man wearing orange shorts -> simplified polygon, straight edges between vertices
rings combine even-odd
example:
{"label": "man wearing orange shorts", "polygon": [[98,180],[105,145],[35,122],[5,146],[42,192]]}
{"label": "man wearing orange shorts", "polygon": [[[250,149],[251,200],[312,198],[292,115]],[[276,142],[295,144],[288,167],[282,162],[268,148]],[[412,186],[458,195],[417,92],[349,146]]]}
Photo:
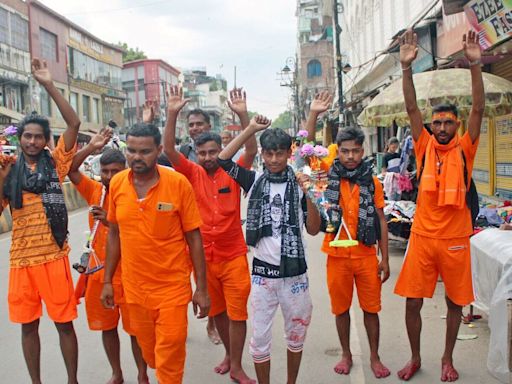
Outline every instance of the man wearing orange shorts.
{"label": "man wearing orange shorts", "polygon": [[460,123],[456,107],[450,103],[433,107],[431,125],[432,135],[424,128],[422,114],[417,104],[411,66],[418,52],[417,36],[409,29],[400,38],[400,58],[403,74],[403,90],[406,108],[410,119],[420,182],[416,212],[406,255],[394,292],[406,298],[406,323],[412,355],[411,359],[398,374],[400,379],[409,380],[421,366],[420,339],[422,322],[420,313],[425,297],[432,297],[439,273],[444,281],[447,309],[445,350],[441,362],[441,381],[457,381],[458,374],[453,365],[453,352],[459,328],[463,306],[474,301],[471,274],[469,238],[473,231],[471,215],[466,203],[466,192],[469,187],[475,155],[477,150],[485,102],[483,82],[480,65],[481,53],[477,34],[472,31],[463,37],[463,49],[470,66],[472,89],[472,105],[468,120],[468,130],[461,138],[458,133]]}
{"label": "man wearing orange shorts", "polygon": [[[108,204],[108,191],[111,178],[126,168],[126,160],[121,151],[109,148],[99,157],[101,182],[93,180],[80,172],[79,167],[87,157],[104,147],[112,137],[112,128],[107,128],[93,137],[87,145],[75,155],[69,173],[69,178],[90,207],[89,223],[91,231],[95,231],[90,246],[100,263],[104,264],[106,256],[106,243],[109,225],[107,220]],[[138,383],[148,383],[147,368],[133,331],[130,326],[129,312],[124,297],[121,281],[121,267],[119,266],[115,272],[112,282],[115,294],[114,301],[116,305],[114,309],[107,309],[103,307],[100,297],[103,286],[104,269],[86,276],[85,305],[89,328],[93,330],[102,331],[103,345],[112,369],[112,377],[106,384],[120,384],[124,382],[120,359],[120,343],[117,329],[120,317],[122,316],[123,328],[131,337],[132,350],[138,370]],[[94,266],[91,256],[89,265]]]}
{"label": "man wearing orange shorts", "polygon": [[[129,306],[130,322],[145,360],[149,366],[156,369],[156,376],[161,384],[182,383],[186,352],[187,324],[187,308],[192,297],[195,312],[200,318],[208,316],[209,307],[203,246],[199,229],[202,223],[192,187],[184,176],[168,168],[156,164],[162,148],[160,131],[155,125],[142,123],[134,125],[127,133],[126,157],[130,168],[115,175],[110,182],[109,193],[107,256],[103,291],[101,297],[106,308],[114,308],[114,298],[113,277],[120,259],[122,264],[122,281],[125,299]],[[197,288],[193,296],[190,278],[193,265]]]}
{"label": "man wearing orange shorts", "polygon": [[[383,211],[385,205],[382,185],[373,175],[371,165],[363,160],[364,154],[363,144],[365,137],[361,128],[348,127],[339,131],[337,136],[338,156],[331,165],[328,175],[328,188],[325,195],[333,205],[340,205],[347,228],[340,226],[338,234],[326,233],[321,250],[328,254],[327,267],[327,283],[331,300],[332,313],[336,316],[336,325],[342,349],[342,360],[333,368],[337,374],[349,374],[352,366],[352,355],[350,347],[350,309],[352,301],[354,283],[356,284],[359,302],[364,314],[364,322],[369,339],[371,368],[376,378],[383,378],[389,376],[390,372],[382,363],[378,354],[380,330],[378,313],[381,309],[381,284],[389,278],[387,225]],[[350,237],[359,241],[358,245],[346,248],[329,246],[331,241],[349,239],[346,230],[350,231]],[[381,261],[378,260],[377,244],[381,254]]]}
{"label": "man wearing orange shorts", "polygon": [[69,170],[76,148],[76,142],[80,121],[73,109],[55,86],[45,62],[35,58],[32,62],[32,75],[45,89],[56,104],[68,127],[60,138],[56,147],[52,152],[46,149],[51,135],[48,119],[35,113],[26,116],[19,125],[17,134],[20,142],[21,152],[14,165],[0,166],[0,200],[4,209],[9,203],[13,219],[8,298],[10,321],[22,324],[22,348],[32,383],[41,383],[40,356],[39,319],[42,314],[42,301],[44,301],[48,315],[54,321],[59,334],[61,350],[64,358],[69,384],[77,383],[77,367],[78,353],[77,340],[72,321],[77,317],[76,303],[68,258],[70,248],[67,241],[68,231],[67,213],[62,187],[62,183]]}
{"label": "man wearing orange shorts", "polygon": [[[186,176],[191,183],[195,191],[203,223],[201,227],[207,265],[208,289],[211,300],[210,316],[214,321],[225,348],[225,358],[214,370],[221,375],[230,372],[231,379],[243,384],[255,384],[244,371],[241,364],[244,343],[246,336],[247,304],[251,285],[248,264],[246,255],[247,251],[240,220],[240,205],[241,197],[240,186],[217,164],[217,158],[222,148],[221,137],[215,133],[204,133],[195,138],[195,148],[198,164],[186,159],[184,155],[175,149],[175,133],[177,116],[187,101],[182,98],[181,90],[177,87],[172,87],[168,99],[168,116],[164,139],[164,151],[176,170]],[[245,95],[240,90],[236,89],[230,92],[231,100],[229,104],[231,108],[240,118],[243,128],[249,124]],[[238,162],[240,166],[250,169],[257,151],[257,140],[252,136],[246,145],[244,154]]]}

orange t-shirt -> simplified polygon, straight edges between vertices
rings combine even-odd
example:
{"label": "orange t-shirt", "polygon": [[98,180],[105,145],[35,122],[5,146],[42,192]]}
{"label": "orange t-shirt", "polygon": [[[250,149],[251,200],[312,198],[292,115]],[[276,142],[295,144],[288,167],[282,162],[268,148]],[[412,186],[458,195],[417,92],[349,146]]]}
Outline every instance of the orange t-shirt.
{"label": "orange t-shirt", "polygon": [[[12,209],[12,241],[10,251],[10,264],[11,268],[19,268],[39,265],[60,259],[68,255],[70,248],[66,241],[62,249],[58,246],[53,237],[43,206],[41,195],[23,191],[22,194],[22,208],[18,209]],[[61,185],[69,170],[76,150],[76,146],[66,153],[64,139],[61,137],[55,149],[51,154],[55,163],[56,169]],[[10,202],[5,198],[1,204],[4,209]]]}
{"label": "orange t-shirt", "polygon": [[[459,209],[453,206],[438,206],[438,192],[423,192],[420,187],[417,202],[417,207],[411,231],[419,235],[427,237],[444,239],[465,237],[469,236],[473,233],[473,229],[470,210],[465,203],[463,208]],[[471,176],[475,157],[478,146],[478,139],[473,144],[467,131],[460,139],[460,145],[464,153],[466,161],[466,166],[469,179]],[[414,146],[416,155],[417,169],[421,169],[430,136],[427,130],[424,128],[418,140],[414,142]],[[440,156],[443,157],[443,151],[438,151]]]}
{"label": "orange t-shirt", "polygon": [[[352,239],[357,239],[357,231],[359,216],[358,217],[359,205],[359,185],[354,185],[351,191],[349,180],[342,179],[340,185],[340,205],[343,211],[343,219],[350,232]],[[377,251],[376,245],[372,246],[367,246],[360,242],[357,246],[344,248],[340,247],[330,247],[329,242],[334,240],[335,234],[326,234],[322,246],[321,250],[330,256],[358,258],[369,256],[375,256]],[[373,178],[375,187],[374,202],[376,209],[383,209],[385,204],[383,188],[379,180],[374,176]],[[347,240],[348,236],[345,229],[341,228],[338,239]],[[375,220],[379,220],[377,216]]]}
{"label": "orange t-shirt", "polygon": [[[83,174],[81,174],[81,179],[79,183],[75,185],[77,190],[87,202],[89,206],[96,205],[100,205],[100,202],[103,189],[102,183],[94,180]],[[108,228],[100,222],[94,239],[91,245],[100,261],[105,264],[106,256],[106,247],[108,232]],[[99,270],[88,277],[98,281],[103,281],[104,273],[104,269]],[[113,284],[121,284],[121,267],[119,264],[113,278]],[[108,191],[103,202],[103,208],[108,212],[109,203],[108,198]],[[89,225],[92,232],[94,224],[94,220],[91,214],[89,214]]]}
{"label": "orange t-shirt", "polygon": [[[184,154],[180,154],[180,162],[172,165],[176,170],[186,176],[193,186],[203,222],[201,230],[206,261],[211,262],[227,261],[246,254],[247,248],[243,234],[240,218],[240,207],[241,193],[239,184],[227,174],[220,166],[211,178],[203,167],[185,158]],[[243,157],[236,162],[247,169],[251,166],[245,164]]]}
{"label": "orange t-shirt", "polygon": [[169,305],[185,305],[191,300],[191,285],[190,280],[191,262],[184,233],[200,228],[202,223],[192,186],[184,176],[166,167],[158,166],[159,180],[148,192],[144,199],[139,199],[134,186],[132,170],[128,169],[115,175],[110,182],[108,221],[119,225],[120,234],[122,273],[122,281],[127,302],[142,305],[150,309],[156,309]]}

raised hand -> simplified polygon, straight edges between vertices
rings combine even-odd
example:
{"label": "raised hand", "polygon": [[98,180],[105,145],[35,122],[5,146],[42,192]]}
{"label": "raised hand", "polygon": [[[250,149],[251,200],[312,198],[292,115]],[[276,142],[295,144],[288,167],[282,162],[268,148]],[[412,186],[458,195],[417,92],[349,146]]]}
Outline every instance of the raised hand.
{"label": "raised hand", "polygon": [[242,88],[235,88],[230,91],[230,98],[227,102],[230,109],[238,115],[242,114],[247,112],[246,93],[245,91],[242,91]]}
{"label": "raised hand", "polygon": [[406,30],[399,39],[400,45],[400,61],[403,67],[409,67],[416,58],[418,53],[417,38],[417,34],[411,29]]}
{"label": "raised hand", "polygon": [[332,100],[332,95],[327,91],[323,91],[321,92],[316,94],[315,97],[310,106],[310,111],[313,112],[320,114],[326,111],[330,108]]}
{"label": "raised hand", "polygon": [[156,100],[146,100],[144,104],[143,105],[143,111],[142,116],[144,124],[145,123],[149,123],[153,122],[155,114],[155,111],[158,106]]}
{"label": "raised hand", "polygon": [[464,53],[467,59],[470,63],[481,60],[482,55],[481,53],[481,49],[478,38],[478,34],[475,31],[471,30],[467,32],[469,33],[463,35],[462,44]]}
{"label": "raised hand", "polygon": [[183,91],[182,87],[175,85],[177,86],[170,86],[167,95],[167,106],[168,112],[176,114],[180,112],[183,107],[190,101],[190,98],[184,99],[183,96]]}
{"label": "raised hand", "polygon": [[46,60],[42,60],[37,58],[34,58],[31,63],[32,73],[34,77],[40,84],[44,86],[52,84],[52,79],[51,74],[47,66]]}
{"label": "raised hand", "polygon": [[96,150],[101,149],[109,142],[113,135],[113,131],[111,127],[107,127],[103,129],[98,133],[92,137],[89,143],[89,145],[93,147]]}
{"label": "raised hand", "polygon": [[272,121],[266,117],[262,115],[257,115],[252,118],[250,122],[249,127],[250,128],[256,132],[264,130],[270,126]]}

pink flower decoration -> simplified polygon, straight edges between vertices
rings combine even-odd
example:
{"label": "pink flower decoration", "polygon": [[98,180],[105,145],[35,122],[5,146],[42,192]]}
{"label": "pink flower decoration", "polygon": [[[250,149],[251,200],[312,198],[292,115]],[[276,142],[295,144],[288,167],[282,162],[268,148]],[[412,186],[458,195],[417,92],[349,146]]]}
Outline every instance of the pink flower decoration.
{"label": "pink flower decoration", "polygon": [[308,135],[308,131],[304,130],[299,130],[297,133],[296,137],[299,138],[307,138]]}
{"label": "pink flower decoration", "polygon": [[315,154],[314,151],[314,146],[310,144],[306,143],[308,144],[304,144],[301,148],[301,152],[300,153],[302,157],[312,156]]}
{"label": "pink flower decoration", "polygon": [[314,155],[320,158],[326,157],[328,154],[328,150],[324,147],[320,145],[316,145],[314,148]]}

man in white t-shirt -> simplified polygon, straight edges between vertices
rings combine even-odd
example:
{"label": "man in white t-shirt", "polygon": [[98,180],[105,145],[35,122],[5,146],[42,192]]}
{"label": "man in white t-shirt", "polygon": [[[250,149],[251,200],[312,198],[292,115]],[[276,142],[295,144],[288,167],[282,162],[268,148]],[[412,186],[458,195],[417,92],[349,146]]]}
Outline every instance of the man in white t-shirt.
{"label": "man in white t-shirt", "polygon": [[250,351],[252,355],[259,384],[268,384],[270,380],[270,351],[273,318],[279,305],[281,308],[285,323],[285,332],[288,350],[287,355],[288,378],[286,383],[293,384],[297,380],[305,337],[311,319],[312,309],[307,272],[303,226],[312,236],[317,233],[320,226],[320,217],[316,207],[305,195],[307,176],[302,176],[297,179],[292,169],[287,163],[291,153],[292,138],[281,129],[269,129],[263,132],[260,138],[263,159],[265,166],[263,172],[255,172],[241,167],[232,161],[233,156],[250,136],[261,130],[266,130],[271,121],[261,115],[252,119],[248,127],[219,154],[218,161],[231,177],[239,183],[249,197],[246,230],[246,240],[248,245],[253,247],[252,288],[251,302],[253,310],[252,321],[253,334],[250,343]]}

